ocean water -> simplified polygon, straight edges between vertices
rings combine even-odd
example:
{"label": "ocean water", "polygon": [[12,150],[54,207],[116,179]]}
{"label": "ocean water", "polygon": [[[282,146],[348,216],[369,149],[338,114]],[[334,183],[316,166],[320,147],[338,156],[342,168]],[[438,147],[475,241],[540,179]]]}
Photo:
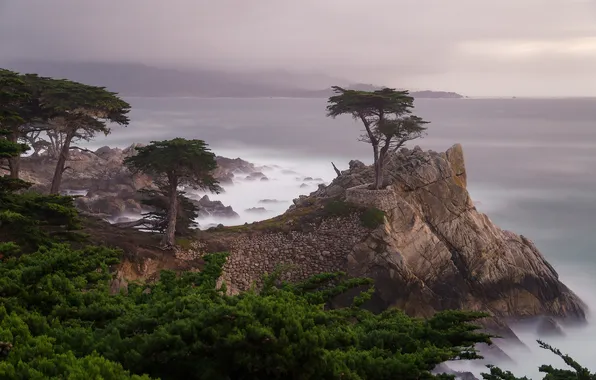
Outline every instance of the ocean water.
{"label": "ocean water", "polygon": [[[467,169],[469,190],[480,211],[486,213],[498,226],[529,237],[558,271],[563,281],[581,296],[592,308],[596,308],[596,251],[596,99],[418,99],[415,113],[429,121],[428,135],[417,143],[424,149],[444,150],[456,142],[463,145]],[[187,98],[127,98],[132,105],[131,124],[128,128],[115,127],[111,135],[92,141],[93,148],[105,145],[124,147],[132,143],[180,137],[204,139],[216,154],[233,158],[239,157],[260,165],[276,165],[280,167],[264,173],[271,179],[266,182],[240,181],[222,194],[209,196],[231,206],[241,215],[237,220],[219,220],[212,218],[199,221],[203,227],[214,223],[237,224],[267,218],[284,211],[299,194],[307,194],[316,189],[316,182],[305,182],[299,179],[308,176],[328,182],[335,176],[331,160],[341,169],[347,168],[349,159],[359,159],[366,163],[371,163],[371,147],[356,140],[362,127],[348,117],[331,119],[325,117],[325,99],[209,99]],[[544,339],[572,356],[596,372],[596,352],[591,349],[596,338],[596,324],[591,322],[587,328],[565,330],[565,337]],[[539,379],[538,365],[546,363],[564,367],[562,360],[537,347],[535,334],[527,331],[516,331],[529,348],[511,353],[518,364],[503,364],[502,368],[515,370],[516,374]],[[244,210],[261,206],[269,210],[264,214],[252,214]],[[268,198],[284,201],[276,205],[259,204],[259,200]],[[296,174],[283,174],[284,170],[293,170]],[[309,185],[300,189],[303,182]]]}

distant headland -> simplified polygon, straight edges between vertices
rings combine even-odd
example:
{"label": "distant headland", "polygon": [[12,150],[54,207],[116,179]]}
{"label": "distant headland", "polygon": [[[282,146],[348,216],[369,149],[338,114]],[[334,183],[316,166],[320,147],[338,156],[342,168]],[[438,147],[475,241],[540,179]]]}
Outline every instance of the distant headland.
{"label": "distant headland", "polygon": [[[300,74],[284,71],[269,71],[256,73],[248,72],[230,72],[212,69],[188,69],[184,70],[155,67],[134,63],[47,61],[29,60],[25,61],[0,62],[0,67],[23,73],[37,73],[43,76],[58,78],[66,78],[91,85],[102,86],[123,96],[136,97],[206,97],[210,98],[225,97],[256,98],[268,97],[309,98],[327,98],[332,95],[331,84],[340,84],[346,88],[368,91],[382,88],[369,84],[358,84],[342,79],[324,75]],[[409,91],[414,98],[464,98],[460,94],[452,92],[424,90],[426,91]]]}

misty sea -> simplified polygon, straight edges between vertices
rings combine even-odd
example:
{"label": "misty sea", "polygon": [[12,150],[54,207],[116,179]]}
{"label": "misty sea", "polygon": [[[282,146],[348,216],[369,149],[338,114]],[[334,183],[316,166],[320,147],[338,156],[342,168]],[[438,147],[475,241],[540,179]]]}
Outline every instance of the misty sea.
{"label": "misty sea", "polygon": [[[559,273],[563,281],[583,298],[592,308],[596,308],[596,118],[596,99],[417,99],[415,113],[429,121],[428,136],[416,143],[424,149],[445,150],[455,143],[463,144],[467,170],[469,190],[480,211],[485,213],[499,226],[530,238]],[[239,157],[259,165],[278,165],[265,173],[271,181],[242,182],[227,188],[225,194],[209,196],[231,206],[242,216],[233,222],[214,220],[199,221],[202,225],[211,223],[238,224],[271,217],[284,211],[299,194],[307,194],[316,189],[317,181],[303,182],[304,177],[320,178],[327,183],[335,176],[331,160],[343,171],[351,158],[371,163],[371,147],[356,140],[362,127],[348,117],[333,120],[325,117],[326,99],[295,99],[273,98],[240,99],[232,98],[207,99],[197,98],[126,98],[132,104],[131,125],[126,128],[115,127],[111,135],[91,142],[95,148],[105,145],[124,147],[132,143],[180,137],[204,139],[216,154],[232,158]],[[591,351],[596,337],[596,326],[591,320],[588,327],[565,330],[565,337],[545,339],[551,344],[570,354],[582,364],[596,372],[596,351]],[[538,337],[528,331],[516,331],[529,348],[507,353],[516,359],[516,364],[502,364],[502,368],[539,379],[538,366],[546,362],[564,368],[563,361],[538,347],[535,341]],[[246,214],[245,209],[261,206],[269,210],[265,215]],[[275,205],[257,203],[266,198],[284,201]]]}

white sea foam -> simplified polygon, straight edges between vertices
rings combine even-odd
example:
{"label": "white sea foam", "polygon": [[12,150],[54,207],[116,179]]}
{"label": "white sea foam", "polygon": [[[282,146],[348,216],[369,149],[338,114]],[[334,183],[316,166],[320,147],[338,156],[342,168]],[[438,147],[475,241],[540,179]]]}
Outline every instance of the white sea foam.
{"label": "white sea foam", "polygon": [[[215,194],[200,192],[189,192],[187,196],[197,199],[207,194],[211,200],[219,200],[226,206],[231,206],[239,214],[239,218],[223,218],[213,217],[201,218],[197,221],[203,229],[220,223],[227,226],[243,224],[266,219],[282,214],[293,204],[292,200],[302,194],[307,195],[317,189],[319,183],[327,184],[334,178],[335,172],[330,164],[324,165],[320,162],[302,160],[298,162],[285,161],[247,155],[243,155],[242,158],[259,166],[266,166],[262,173],[269,179],[266,181],[245,179],[246,174],[236,174],[233,185],[224,187],[226,192]],[[247,211],[249,208],[265,208],[266,212],[261,213]],[[261,202],[264,200],[274,200],[278,202]]]}

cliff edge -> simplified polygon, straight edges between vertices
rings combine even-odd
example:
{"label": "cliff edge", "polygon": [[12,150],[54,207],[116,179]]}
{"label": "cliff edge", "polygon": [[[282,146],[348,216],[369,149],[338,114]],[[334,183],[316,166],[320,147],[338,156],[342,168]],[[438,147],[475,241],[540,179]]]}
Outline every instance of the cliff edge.
{"label": "cliff edge", "polygon": [[[199,269],[202,255],[211,252],[229,251],[222,278],[231,293],[246,290],[261,280],[263,275],[283,266],[288,270],[284,276],[287,280],[300,280],[321,272],[344,271],[353,276],[371,277],[375,280],[376,292],[368,306],[375,311],[397,306],[413,316],[428,316],[439,310],[456,309],[488,311],[497,317],[486,321],[485,326],[504,335],[512,334],[506,326],[508,320],[542,316],[571,321],[585,322],[587,308],[583,302],[559,280],[558,275],[528,238],[499,228],[475,208],[466,187],[467,181],[463,151],[459,144],[444,152],[423,151],[418,147],[412,150],[403,149],[391,157],[387,165],[387,184],[382,190],[369,190],[368,185],[374,178],[374,169],[357,161],[350,162],[350,167],[327,186],[321,185],[317,191],[294,200],[294,205],[285,213],[274,218],[249,224],[228,227],[220,226],[197,232],[196,239],[181,240],[173,261],[166,262],[170,254],[158,252],[146,260],[131,251],[128,257],[136,257],[134,265],[118,274],[124,280],[131,278],[153,278],[161,267]],[[102,242],[123,240],[100,236]],[[104,235],[110,230],[102,228]]]}
{"label": "cliff edge", "polygon": [[557,272],[545,259],[530,240],[495,226],[488,217],[476,209],[466,188],[467,182],[463,149],[458,143],[444,153],[424,152],[418,148],[411,150],[404,149],[392,157],[388,166],[389,183],[385,189],[378,191],[368,190],[367,183],[372,181],[374,173],[372,168],[354,164],[328,187],[317,192],[316,197],[339,196],[352,203],[375,207],[385,212],[385,223],[356,245],[347,257],[346,267],[349,274],[356,276],[370,276],[376,279],[377,289],[376,300],[384,306],[396,306],[414,315],[429,315],[439,310],[450,309],[485,310],[499,317],[521,318],[541,315],[584,320],[586,307],[582,301],[559,280]]}
{"label": "cliff edge", "polygon": [[[298,280],[320,272],[342,270],[353,276],[373,277],[377,289],[370,306],[375,309],[399,307],[411,315],[427,316],[444,309],[482,310],[493,313],[499,320],[544,316],[579,321],[585,321],[586,305],[559,280],[557,273],[528,238],[499,228],[486,216],[476,209],[466,188],[467,182],[463,150],[459,144],[442,153],[428,151],[403,149],[391,157],[387,165],[387,184],[382,190],[369,190],[368,185],[374,178],[374,169],[356,161],[328,186],[321,186],[317,191],[294,200],[295,204],[284,214],[272,219],[243,226],[214,228],[200,233],[201,242],[230,252],[223,279],[232,293],[247,289],[265,273],[270,272],[280,265],[290,266],[288,279]],[[380,210],[385,214],[377,225],[364,225],[362,216],[371,210]],[[350,205],[347,212],[333,212],[334,204]]]}

